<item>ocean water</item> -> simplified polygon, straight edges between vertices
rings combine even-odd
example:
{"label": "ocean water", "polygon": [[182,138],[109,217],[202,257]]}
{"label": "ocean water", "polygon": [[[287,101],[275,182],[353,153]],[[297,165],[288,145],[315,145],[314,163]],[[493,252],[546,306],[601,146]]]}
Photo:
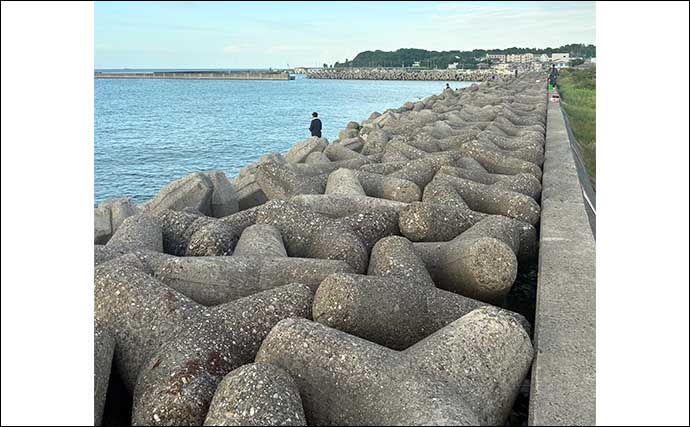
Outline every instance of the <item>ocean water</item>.
{"label": "ocean water", "polygon": [[[95,204],[112,197],[132,197],[138,204],[153,196],[165,185],[192,172],[217,169],[223,170],[231,180],[241,168],[270,152],[285,152],[295,143],[309,137],[308,128],[312,111],[317,111],[323,123],[323,136],[332,141],[351,119],[360,122],[373,112],[398,107],[408,101],[415,101],[443,90],[446,82],[432,81],[363,81],[306,79],[298,77],[292,81],[133,80],[94,79],[95,107],[94,193]],[[469,82],[449,82],[454,89],[469,86]]]}

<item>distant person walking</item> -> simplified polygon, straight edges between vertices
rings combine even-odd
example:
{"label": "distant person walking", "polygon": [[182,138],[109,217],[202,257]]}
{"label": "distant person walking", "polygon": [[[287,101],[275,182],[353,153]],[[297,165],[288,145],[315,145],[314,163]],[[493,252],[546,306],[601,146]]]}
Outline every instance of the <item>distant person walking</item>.
{"label": "distant person walking", "polygon": [[321,132],[322,130],[322,123],[320,119],[318,118],[318,114],[317,112],[313,112],[309,129],[311,133],[311,136],[315,136],[316,137],[321,138],[322,134]]}
{"label": "distant person walking", "polygon": [[446,83],[446,89],[451,89],[450,85],[448,84],[450,83]]}

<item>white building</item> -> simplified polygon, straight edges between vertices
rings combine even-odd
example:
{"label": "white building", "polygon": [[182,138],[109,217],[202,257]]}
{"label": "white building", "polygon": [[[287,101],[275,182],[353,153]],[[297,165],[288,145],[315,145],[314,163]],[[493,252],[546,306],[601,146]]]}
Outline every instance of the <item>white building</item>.
{"label": "white building", "polygon": [[540,55],[539,60],[541,62],[549,62],[550,60],[549,56],[545,54],[541,54],[543,55]]}
{"label": "white building", "polygon": [[412,65],[413,68],[420,68],[421,66],[421,65],[420,61],[414,61]]}
{"label": "white building", "polygon": [[502,62],[500,63],[506,62],[506,55],[504,54],[488,54],[487,53],[486,58],[495,62]]}
{"label": "white building", "polygon": [[555,62],[559,60],[564,60],[569,61],[570,57],[569,58],[569,53],[552,53],[551,57],[551,61]]}
{"label": "white building", "polygon": [[454,63],[450,63],[447,68],[450,69],[457,69],[458,67],[458,63],[456,62]]}
{"label": "white building", "polygon": [[534,54],[532,53],[528,53],[521,55],[521,62],[524,63],[529,63],[534,61]]}

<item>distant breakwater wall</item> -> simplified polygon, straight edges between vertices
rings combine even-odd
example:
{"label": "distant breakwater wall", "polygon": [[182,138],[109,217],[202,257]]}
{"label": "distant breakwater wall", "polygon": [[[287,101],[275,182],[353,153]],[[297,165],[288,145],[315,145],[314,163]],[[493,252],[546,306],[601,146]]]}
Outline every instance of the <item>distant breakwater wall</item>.
{"label": "distant breakwater wall", "polygon": [[295,79],[288,73],[235,73],[213,72],[165,72],[143,73],[110,73],[96,72],[94,75],[95,78],[107,79],[188,79],[211,80],[290,80]]}
{"label": "distant breakwater wall", "polygon": [[[545,75],[533,73],[509,80],[483,83],[458,90],[451,90],[372,115],[361,123],[349,122],[334,141],[313,137],[296,144],[286,153],[266,154],[231,181],[220,171],[200,171],[170,183],[148,202],[138,205],[126,198],[101,202],[95,213],[96,424],[106,399],[131,399],[134,425],[218,425],[229,419],[235,424],[388,425],[505,425],[517,399],[525,400],[524,383],[535,355],[529,322],[506,301],[519,269],[537,259],[546,125],[547,95]],[[111,365],[129,393],[105,397]],[[571,324],[551,326],[553,337]],[[564,423],[577,423],[579,414],[569,415]]]}
{"label": "distant breakwater wall", "polygon": [[332,69],[314,70],[307,73],[307,78],[318,79],[368,80],[414,80],[437,81],[483,81],[501,79],[511,77],[506,74],[500,74],[493,70],[410,70],[398,69],[394,70],[378,69],[368,69],[359,68],[355,69]]}

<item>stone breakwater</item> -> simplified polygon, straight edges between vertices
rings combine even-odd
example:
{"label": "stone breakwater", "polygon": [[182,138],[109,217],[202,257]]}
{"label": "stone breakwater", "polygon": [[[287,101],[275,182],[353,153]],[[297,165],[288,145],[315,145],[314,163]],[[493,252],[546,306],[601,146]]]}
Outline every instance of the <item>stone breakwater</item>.
{"label": "stone breakwater", "polygon": [[515,282],[518,266],[536,259],[547,101],[545,80],[536,74],[506,81],[492,82],[444,92],[371,116],[362,123],[350,122],[333,142],[313,137],[294,145],[287,153],[270,153],[242,170],[232,182],[220,171],[198,172],[166,185],[153,199],[137,206],[128,198],[108,200],[95,209],[95,423],[99,423],[108,400],[119,396],[105,396],[108,382],[120,381],[135,425],[504,425],[533,361],[532,326],[520,315],[505,308],[505,297]]}
{"label": "stone breakwater", "polygon": [[326,69],[309,71],[306,77],[314,79],[332,79],[355,80],[420,80],[443,81],[481,81],[510,78],[513,74],[500,74],[493,70],[424,70],[402,69],[370,69],[360,68],[348,69]]}
{"label": "stone breakwater", "polygon": [[197,80],[292,80],[295,78],[287,73],[270,73],[248,72],[244,73],[238,72],[164,72],[142,73],[114,73],[98,72],[94,73],[94,78],[99,79],[174,79]]}

